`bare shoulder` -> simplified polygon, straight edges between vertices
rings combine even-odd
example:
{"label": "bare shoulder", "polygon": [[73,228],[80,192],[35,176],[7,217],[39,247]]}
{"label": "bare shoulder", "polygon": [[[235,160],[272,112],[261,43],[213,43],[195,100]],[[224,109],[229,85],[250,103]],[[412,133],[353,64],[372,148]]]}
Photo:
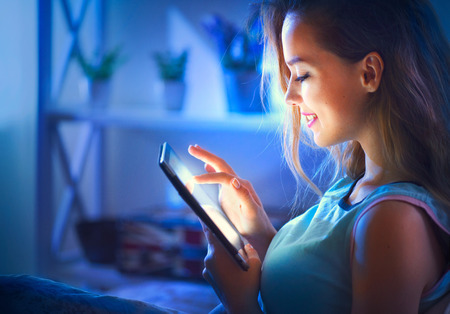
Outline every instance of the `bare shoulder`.
{"label": "bare shoulder", "polygon": [[376,205],[361,218],[356,228],[354,236],[354,249],[352,259],[352,274],[354,301],[354,306],[362,310],[366,310],[371,307],[385,313],[394,312],[400,313],[417,312],[421,295],[438,280],[442,272],[444,261],[442,253],[432,227],[432,223],[425,211],[411,204],[400,201],[385,201]]}
{"label": "bare shoulder", "polygon": [[421,246],[428,247],[430,243],[434,238],[431,221],[423,210],[411,204],[400,201],[385,201],[376,205],[363,216],[356,228],[354,236],[355,246],[354,256],[357,260],[369,262],[374,259],[380,259],[384,256],[388,256],[395,257],[399,259],[417,257],[423,256],[424,251],[420,250]]}
{"label": "bare shoulder", "polygon": [[378,232],[381,228],[383,234],[387,231],[390,233],[398,233],[399,236],[404,235],[417,235],[419,231],[415,228],[412,229],[408,227],[426,227],[431,224],[427,215],[421,208],[406,202],[394,200],[389,200],[378,203],[374,206],[362,217],[356,229],[356,233]]}

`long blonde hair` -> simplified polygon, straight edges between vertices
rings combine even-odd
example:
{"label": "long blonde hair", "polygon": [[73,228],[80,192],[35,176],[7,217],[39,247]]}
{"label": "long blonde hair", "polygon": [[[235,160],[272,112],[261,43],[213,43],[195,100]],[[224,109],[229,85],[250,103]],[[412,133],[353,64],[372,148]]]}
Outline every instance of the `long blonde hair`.
{"label": "long blonde hair", "polygon": [[[427,189],[448,208],[450,208],[450,185],[447,180],[450,176],[450,89],[449,85],[450,51],[448,40],[444,35],[434,11],[427,0],[366,0],[276,0],[263,2],[261,8],[265,42],[265,64],[275,57],[278,68],[278,79],[283,93],[287,90],[290,73],[285,63],[281,40],[281,29],[287,13],[297,14],[317,32],[320,45],[325,49],[350,62],[361,61],[369,52],[377,51],[383,59],[385,67],[380,87],[370,100],[370,117],[378,126],[383,145],[382,154],[386,162],[397,168],[399,172]],[[287,113],[283,131],[285,159],[298,180],[303,177],[319,195],[320,191],[303,170],[300,162],[299,149],[302,138],[300,110],[298,106],[286,108]],[[354,179],[365,171],[365,154],[358,142],[348,142],[329,148],[330,158],[336,166],[336,173],[344,174]]]}

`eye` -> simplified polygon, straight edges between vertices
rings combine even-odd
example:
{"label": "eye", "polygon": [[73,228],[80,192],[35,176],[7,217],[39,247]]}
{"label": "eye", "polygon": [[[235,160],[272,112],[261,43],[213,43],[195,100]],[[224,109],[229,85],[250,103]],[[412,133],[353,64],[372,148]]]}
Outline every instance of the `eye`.
{"label": "eye", "polygon": [[295,80],[295,81],[299,81],[302,82],[306,80],[306,79],[310,77],[310,75],[311,74],[307,73],[305,75],[297,77]]}

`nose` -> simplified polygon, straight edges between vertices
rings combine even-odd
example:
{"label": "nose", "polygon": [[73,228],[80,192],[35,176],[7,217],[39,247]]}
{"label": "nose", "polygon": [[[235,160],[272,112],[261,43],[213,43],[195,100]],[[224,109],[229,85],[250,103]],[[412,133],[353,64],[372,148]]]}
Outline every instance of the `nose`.
{"label": "nose", "polygon": [[292,82],[289,82],[289,84],[287,90],[285,94],[285,102],[286,104],[291,106],[300,105],[303,101],[301,94],[300,96],[300,91],[295,87],[293,86]]}

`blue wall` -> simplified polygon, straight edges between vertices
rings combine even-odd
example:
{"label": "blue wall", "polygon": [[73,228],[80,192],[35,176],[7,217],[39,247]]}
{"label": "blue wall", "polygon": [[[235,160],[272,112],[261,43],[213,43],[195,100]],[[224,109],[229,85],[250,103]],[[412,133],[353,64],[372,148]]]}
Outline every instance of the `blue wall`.
{"label": "blue wall", "polygon": [[36,1],[20,0],[16,1],[0,0],[0,40],[1,44],[0,55],[0,273],[29,272],[34,272],[34,227],[35,167],[35,153],[36,143],[35,134],[37,60]]}

